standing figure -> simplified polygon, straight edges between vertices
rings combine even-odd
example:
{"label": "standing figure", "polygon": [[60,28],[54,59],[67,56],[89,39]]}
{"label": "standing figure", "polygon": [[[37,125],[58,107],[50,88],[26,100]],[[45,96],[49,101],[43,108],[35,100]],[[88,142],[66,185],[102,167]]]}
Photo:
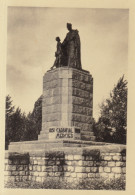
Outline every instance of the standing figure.
{"label": "standing figure", "polygon": [[57,68],[62,66],[61,62],[62,56],[62,48],[61,44],[60,39],[59,37],[56,37],[57,45],[57,51],[55,53],[56,60],[55,60],[54,64],[51,68],[52,70],[55,66]]}
{"label": "standing figure", "polygon": [[72,24],[68,23],[67,24],[67,28],[69,31],[66,36],[66,37],[63,42],[62,44],[64,59],[64,65],[70,67],[76,68],[78,69],[82,69],[81,65],[81,61],[80,46],[80,38],[78,32],[78,30],[73,30],[72,28]]}

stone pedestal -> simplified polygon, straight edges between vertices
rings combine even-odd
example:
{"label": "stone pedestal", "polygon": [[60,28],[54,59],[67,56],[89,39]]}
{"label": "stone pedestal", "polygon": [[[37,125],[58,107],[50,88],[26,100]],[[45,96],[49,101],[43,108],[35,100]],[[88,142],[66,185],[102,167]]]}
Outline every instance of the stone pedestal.
{"label": "stone pedestal", "polygon": [[44,151],[48,149],[58,148],[65,147],[82,147],[90,145],[94,145],[96,144],[92,129],[92,124],[93,102],[93,79],[88,71],[80,70],[69,68],[60,67],[49,71],[44,75],[43,80],[43,89],[42,112],[42,129],[37,141],[14,142],[10,143],[9,147],[9,151],[14,152],[19,152],[40,151]]}
{"label": "stone pedestal", "polygon": [[61,67],[47,72],[44,76],[43,81],[43,92],[42,115],[42,130],[38,138],[40,140],[44,139],[47,140],[49,139],[49,129],[57,128],[62,129],[64,131],[58,132],[54,138],[55,139],[69,139],[75,138],[77,136],[68,136],[68,132],[66,133],[66,128],[72,129],[73,132],[74,129],[80,129],[80,140],[87,140],[92,141],[96,138],[93,136],[92,127],[93,100],[93,79],[89,72],[83,70],[79,70],[71,68],[67,68]]}

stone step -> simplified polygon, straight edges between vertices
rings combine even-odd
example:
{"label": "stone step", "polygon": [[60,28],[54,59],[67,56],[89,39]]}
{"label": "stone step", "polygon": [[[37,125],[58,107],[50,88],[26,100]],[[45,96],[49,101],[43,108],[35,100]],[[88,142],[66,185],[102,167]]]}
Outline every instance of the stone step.
{"label": "stone step", "polygon": [[81,138],[82,140],[91,141],[95,141],[96,139],[96,137],[94,136],[82,135]]}
{"label": "stone step", "polygon": [[81,131],[81,135],[92,136],[94,136],[94,132],[89,132]]}
{"label": "stone step", "polygon": [[100,142],[94,142],[95,136],[91,136],[89,140],[88,141],[82,140],[38,140],[32,141],[16,142],[11,142],[9,146],[9,152],[26,152],[38,150],[49,150],[54,148],[69,147],[85,147],[91,145],[103,145],[106,143]]}
{"label": "stone step", "polygon": [[47,150],[51,148],[56,148],[56,147],[58,148],[63,146],[63,143],[40,143],[40,142],[36,144],[32,143],[33,144],[24,144],[20,142],[20,144],[16,145],[17,144],[11,145],[9,145],[9,151],[15,152],[20,151],[22,152],[31,150],[35,151],[33,150]]}

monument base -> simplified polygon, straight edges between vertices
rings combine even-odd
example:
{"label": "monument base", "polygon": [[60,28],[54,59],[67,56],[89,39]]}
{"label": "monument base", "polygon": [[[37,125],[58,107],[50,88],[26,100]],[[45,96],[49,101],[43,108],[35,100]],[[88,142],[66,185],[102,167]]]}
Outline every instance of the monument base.
{"label": "monument base", "polygon": [[9,146],[9,152],[22,152],[39,151],[46,151],[52,149],[58,148],[71,147],[85,147],[93,145],[107,145],[110,143],[99,142],[91,141],[75,140],[67,140],[62,139],[64,140],[39,140],[31,141],[15,142],[11,142]]}
{"label": "monument base", "polygon": [[[69,181],[74,184],[78,182],[82,181],[86,182],[86,178],[90,181],[92,178],[96,183],[98,179],[104,179],[112,179],[125,178],[126,168],[126,146],[124,145],[113,144],[99,143],[98,142],[70,141],[69,144],[67,140],[65,141],[59,141],[59,143],[54,143],[62,147],[53,148],[53,143],[48,142],[48,150],[42,145],[47,146],[47,142],[39,146],[39,142],[36,141],[31,143],[29,142],[10,144],[10,150],[6,152],[5,157],[5,182],[24,182],[22,181],[39,182],[44,183],[49,179],[51,183],[55,178],[58,182],[65,181]],[[28,150],[29,148],[29,152],[25,152],[22,150]],[[20,152],[12,152],[13,150],[18,151]],[[23,148],[25,144],[26,148]],[[34,145],[31,144],[34,143]]]}

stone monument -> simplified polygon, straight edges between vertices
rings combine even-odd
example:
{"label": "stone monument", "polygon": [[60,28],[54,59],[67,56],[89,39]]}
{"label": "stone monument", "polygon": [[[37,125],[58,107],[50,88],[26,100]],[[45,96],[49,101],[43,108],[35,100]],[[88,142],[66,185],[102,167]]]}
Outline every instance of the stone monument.
{"label": "stone monument", "polygon": [[127,148],[123,145],[111,144],[103,142],[96,142],[92,127],[93,103],[93,80],[92,76],[89,72],[82,69],[81,63],[80,40],[78,30],[72,30],[72,25],[67,23],[68,32],[62,44],[59,37],[56,38],[57,44],[57,50],[55,54],[56,59],[52,68],[46,72],[43,78],[43,88],[42,111],[42,129],[38,138],[38,140],[32,141],[16,142],[10,143],[9,148],[5,156],[5,181],[32,181],[45,182],[47,178],[55,178],[60,182],[64,180],[69,181],[73,184],[73,181],[78,182],[86,179],[113,178],[125,177],[125,163],[126,159],[125,154]]}
{"label": "stone monument", "polygon": [[[93,117],[92,119],[93,111],[93,79],[91,74],[87,71],[82,69],[81,61],[80,48],[80,39],[78,30],[72,30],[72,24],[67,23],[67,28],[69,32],[67,33],[66,37],[62,43],[60,42],[60,38],[56,36],[57,45],[57,49],[55,53],[56,59],[53,66],[45,74],[43,78],[43,88],[42,111],[42,129],[39,136],[37,141],[29,142],[10,143],[9,149],[14,150],[20,149],[27,150],[27,148],[31,149],[35,148],[42,149],[50,146],[57,147],[64,146],[64,143],[69,142],[76,144],[75,140],[81,142],[87,141],[87,144],[95,141],[95,137],[93,133],[92,125]],[[52,145],[48,145],[49,142]],[[42,144],[44,145],[42,148]]]}

